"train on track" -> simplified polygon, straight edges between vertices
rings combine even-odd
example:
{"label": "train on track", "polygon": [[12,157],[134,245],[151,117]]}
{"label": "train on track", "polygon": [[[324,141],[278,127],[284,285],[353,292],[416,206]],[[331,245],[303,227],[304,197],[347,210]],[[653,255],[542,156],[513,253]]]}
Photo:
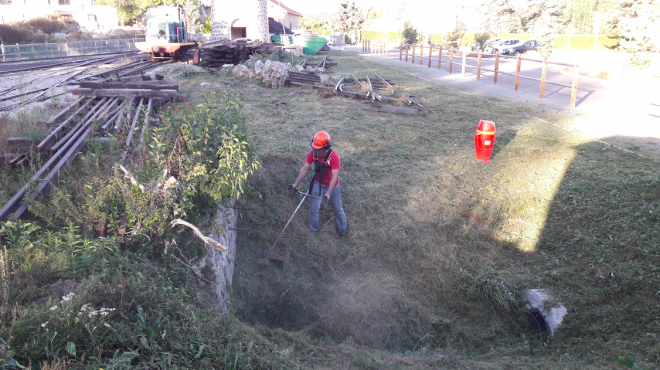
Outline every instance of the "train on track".
{"label": "train on track", "polygon": [[190,41],[188,37],[187,26],[185,19],[185,13],[181,6],[157,6],[147,8],[147,24],[145,32],[145,41],[135,43],[136,48],[142,52],[150,54],[153,59],[177,59],[184,55],[188,50],[196,45],[195,41]]}

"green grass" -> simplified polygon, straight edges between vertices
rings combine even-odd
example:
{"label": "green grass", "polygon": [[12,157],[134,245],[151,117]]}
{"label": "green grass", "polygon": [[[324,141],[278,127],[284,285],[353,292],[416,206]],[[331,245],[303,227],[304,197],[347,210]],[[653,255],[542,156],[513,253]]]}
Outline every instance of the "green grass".
{"label": "green grass", "polygon": [[[331,52],[337,64],[330,75],[379,75],[392,80],[403,94],[415,96],[426,108],[426,115],[400,115],[330,107],[314,91],[297,88],[267,89],[257,80],[239,81],[229,76],[193,75],[181,79],[181,93],[190,93],[192,105],[200,103],[200,83],[227,80],[245,96],[246,125],[262,166],[250,179],[251,187],[241,202],[254,210],[240,212],[239,231],[237,256],[228,316],[220,319],[214,312],[212,291],[163,250],[165,240],[137,238],[124,242],[118,235],[99,240],[93,229],[76,231],[69,226],[12,233],[2,241],[18,247],[8,255],[13,276],[12,307],[2,311],[1,336],[15,335],[16,359],[54,362],[55,356],[73,358],[75,366],[98,369],[138,361],[131,353],[139,348],[139,364],[150,367],[316,369],[541,368],[657,368],[660,358],[657,340],[660,239],[660,184],[656,160],[622,152],[580,136],[571,126],[572,115],[559,111],[514,103],[500,97],[483,96],[412,77],[404,66],[392,69],[348,53]],[[321,234],[312,237],[308,229],[306,203],[294,218],[274,250],[286,259],[282,266],[265,261],[261,252],[270,247],[301,199],[286,190],[302,166],[312,135],[321,129],[329,132],[342,161],[340,184],[351,235],[340,240],[331,222],[332,210],[325,204],[320,214]],[[539,338],[530,332],[521,295],[527,288],[545,288],[569,310],[554,339]],[[78,312],[84,303],[118,309],[105,319],[119,334],[94,319],[85,323],[98,327],[92,334],[72,320],[52,320],[47,289],[57,278],[80,281],[75,302],[58,304],[57,313]],[[61,187],[79,198],[85,193],[83,183],[108,171],[119,151],[92,147],[73,164]],[[497,123],[496,149],[488,166],[474,160],[473,136],[480,118]],[[176,236],[181,250],[190,258],[200,255],[185,233]],[[39,325],[50,320],[50,333]],[[555,126],[532,117],[558,122]]]}
{"label": "green grass", "polygon": [[[379,75],[392,79],[403,93],[417,96],[428,112],[423,116],[407,116],[329,107],[314,93],[295,95],[299,88],[265,89],[259,82],[235,81],[235,88],[245,92],[249,131],[257,138],[262,169],[250,179],[254,190],[262,196],[246,200],[255,210],[241,214],[240,226],[254,230],[239,234],[232,312],[278,343],[295,343],[293,353],[311,368],[342,368],[344,361],[357,368],[368,368],[376,356],[383,368],[420,368],[427,366],[511,368],[604,367],[619,366],[619,358],[634,357],[635,364],[644,368],[658,363],[656,342],[652,334],[658,322],[655,294],[660,283],[655,271],[660,238],[656,215],[659,193],[656,161],[605,148],[570,130],[570,115],[525,105],[521,112],[512,112],[510,101],[477,96],[411,77],[401,70],[375,64],[350,54],[332,53],[337,64],[330,75]],[[349,239],[338,239],[331,222],[332,210],[324,205],[319,222],[325,225],[318,237],[311,236],[307,227],[307,205],[300,210],[275,249],[287,262],[282,266],[271,265],[261,257],[261,251],[270,247],[300,199],[287,193],[286,185],[293,182],[307,152],[309,140],[319,129],[328,131],[343,162],[340,179],[344,207],[352,230]],[[529,288],[546,288],[570,311],[554,339],[545,342],[529,334],[520,293]],[[496,153],[489,165],[474,161],[473,136],[479,119],[493,120],[497,125]],[[565,124],[566,129],[525,117],[536,116]],[[189,80],[188,92],[203,80]],[[508,291],[515,297],[509,305]]]}

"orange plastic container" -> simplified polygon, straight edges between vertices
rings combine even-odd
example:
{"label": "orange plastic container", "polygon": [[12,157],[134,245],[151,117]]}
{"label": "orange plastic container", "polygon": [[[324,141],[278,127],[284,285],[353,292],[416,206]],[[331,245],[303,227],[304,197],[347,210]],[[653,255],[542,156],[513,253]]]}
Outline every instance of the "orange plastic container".
{"label": "orange plastic container", "polygon": [[476,131],[475,138],[476,160],[482,160],[484,164],[488,163],[490,159],[494,145],[496,130],[495,124],[493,122],[481,120]]}

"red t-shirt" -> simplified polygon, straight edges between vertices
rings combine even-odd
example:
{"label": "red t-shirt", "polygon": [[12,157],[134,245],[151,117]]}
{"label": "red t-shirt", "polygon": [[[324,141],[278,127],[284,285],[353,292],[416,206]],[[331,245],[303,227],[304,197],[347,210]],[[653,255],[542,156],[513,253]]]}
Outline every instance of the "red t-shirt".
{"label": "red t-shirt", "polygon": [[[322,185],[329,186],[332,178],[331,170],[340,169],[341,165],[339,156],[335,150],[333,150],[326,164],[330,167],[328,168],[327,166],[325,172],[322,177],[321,182]],[[308,164],[312,164],[315,160],[313,150],[309,151],[306,161]],[[337,186],[339,178],[338,177],[335,186]]]}

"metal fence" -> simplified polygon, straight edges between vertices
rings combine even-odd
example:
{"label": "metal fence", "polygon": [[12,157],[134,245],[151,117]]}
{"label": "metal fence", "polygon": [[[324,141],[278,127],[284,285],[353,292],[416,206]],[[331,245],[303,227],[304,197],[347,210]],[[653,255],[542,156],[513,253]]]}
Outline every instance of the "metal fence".
{"label": "metal fence", "polygon": [[130,51],[136,51],[135,42],[145,41],[142,37],[135,39],[92,40],[88,41],[67,42],[55,43],[12,45],[0,45],[1,55],[1,62],[25,60],[31,60],[93,54]]}

